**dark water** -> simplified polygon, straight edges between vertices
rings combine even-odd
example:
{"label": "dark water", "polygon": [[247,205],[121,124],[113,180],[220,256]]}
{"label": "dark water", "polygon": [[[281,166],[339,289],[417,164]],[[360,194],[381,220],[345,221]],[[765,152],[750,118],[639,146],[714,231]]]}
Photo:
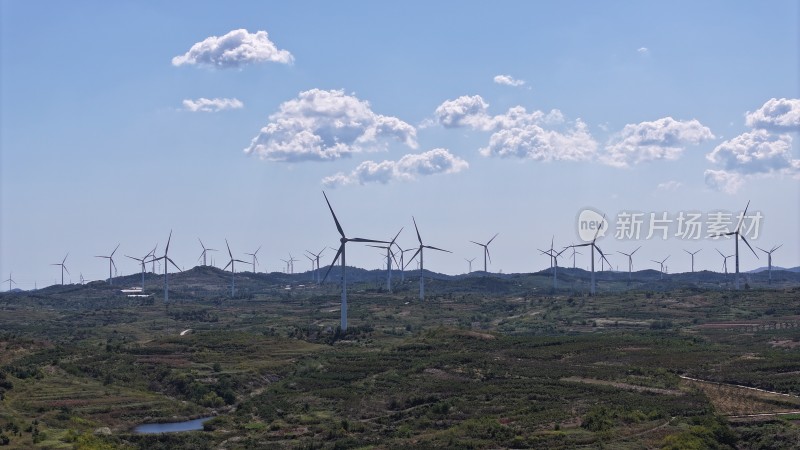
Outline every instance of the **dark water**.
{"label": "dark water", "polygon": [[203,423],[213,418],[214,417],[206,417],[187,421],[168,423],[156,423],[139,425],[134,430],[135,433],[144,434],[149,434],[164,433],[203,430]]}

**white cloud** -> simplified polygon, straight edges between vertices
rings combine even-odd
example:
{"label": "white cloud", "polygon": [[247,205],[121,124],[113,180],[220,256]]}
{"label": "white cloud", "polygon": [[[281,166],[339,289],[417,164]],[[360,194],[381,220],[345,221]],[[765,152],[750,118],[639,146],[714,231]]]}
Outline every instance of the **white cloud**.
{"label": "white cloud", "polygon": [[681,187],[684,184],[680,182],[675,180],[671,180],[664,182],[660,183],[657,185],[657,189],[663,191],[674,191]]}
{"label": "white cloud", "polygon": [[562,127],[562,130],[548,129],[544,126],[563,125],[566,121],[560,110],[553,110],[546,114],[541,111],[528,112],[523,106],[512,107],[504,114],[493,116],[488,114],[488,104],[478,95],[461,97],[443,102],[435,111],[436,120],[446,128],[468,127],[476,130],[493,132],[489,141],[489,145],[480,149],[481,154],[485,156],[514,157],[539,161],[568,160],[573,161],[590,159],[596,150],[597,145],[583,122],[577,119],[572,128]]}
{"label": "white cloud", "polygon": [[497,84],[505,85],[515,87],[526,85],[524,80],[516,79],[509,75],[496,75],[493,80]]}
{"label": "white cloud", "polygon": [[238,68],[251,63],[271,61],[290,65],[294,59],[291,53],[286,50],[279,50],[274,43],[270,41],[266,31],[259,31],[255,33],[249,33],[245,28],[232,31],[221,37],[212,36],[194,44],[184,55],[177,56],[172,59],[173,66],[190,65],[202,65],[220,68]]}
{"label": "white cloud", "polygon": [[525,126],[502,129],[492,134],[488,147],[480,148],[480,153],[485,156],[514,157],[539,161],[551,161],[555,160],[580,161],[591,159],[597,149],[597,144],[590,135],[585,124],[581,121],[577,120],[574,128],[564,133],[545,129],[535,124],[529,124]]}
{"label": "white cloud", "polygon": [[325,186],[334,187],[355,184],[380,183],[385,184],[393,180],[408,181],[413,180],[420,176],[456,173],[469,168],[468,162],[452,154],[446,149],[438,148],[418,154],[407,154],[397,161],[391,161],[385,160],[381,162],[369,161],[362,162],[350,174],[340,173],[325,178],[321,181]]}
{"label": "white cloud", "polygon": [[651,122],[644,122],[626,125],[620,133],[610,139],[605,148],[605,154],[601,156],[601,160],[607,164],[617,167],[625,167],[647,161],[658,160],[674,160],[679,158],[687,144],[695,145],[715,137],[709,129],[696,120],[684,121],[677,121],[668,116]]}
{"label": "white cloud", "polygon": [[792,158],[791,148],[792,138],[788,134],[774,135],[762,129],[744,133],[719,145],[706,156],[707,160],[715,164],[720,170],[705,170],[705,182],[712,188],[730,193],[735,193],[747,179],[755,177],[766,177],[788,175],[800,178],[800,160]]}
{"label": "white cloud", "polygon": [[186,99],[182,102],[184,109],[193,112],[216,112],[228,109],[239,109],[244,107],[243,102],[235,98],[216,98],[212,99],[202,98],[194,100],[190,99]]}
{"label": "white cloud", "polygon": [[800,131],[800,99],[772,98],[765,103],[762,107],[755,111],[746,113],[746,123],[749,127],[768,129],[774,131],[782,132]]}
{"label": "white cloud", "polygon": [[720,170],[713,170],[709,169],[704,172],[705,182],[710,188],[731,194],[736,193],[743,183],[743,176],[737,173]]}
{"label": "white cloud", "polygon": [[286,162],[315,161],[329,161],[349,156],[353,153],[384,149],[387,144],[380,142],[382,138],[392,138],[416,149],[416,128],[395,117],[379,115],[372,111],[368,102],[346,94],[341,90],[326,90],[314,89],[299,93],[298,98],[281,103],[279,111],[269,117],[269,122],[251,142],[245,153],[258,155],[263,159]]}
{"label": "white cloud", "polygon": [[641,48],[637,49],[637,52],[642,55],[649,55],[649,49],[646,47],[639,47]]}

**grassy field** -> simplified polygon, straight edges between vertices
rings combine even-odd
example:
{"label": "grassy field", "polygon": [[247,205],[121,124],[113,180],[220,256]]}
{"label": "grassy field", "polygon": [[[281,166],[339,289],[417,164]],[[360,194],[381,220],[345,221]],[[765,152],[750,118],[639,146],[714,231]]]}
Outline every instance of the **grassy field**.
{"label": "grassy field", "polygon": [[[417,279],[407,279],[389,295],[378,280],[360,280],[350,287],[350,330],[338,331],[339,299],[336,285],[318,287],[299,277],[242,275],[236,299],[226,297],[228,277],[215,269],[203,268],[171,278],[170,304],[160,300],[156,276],[147,278],[157,297],[129,299],[102,283],[50,288],[31,293],[0,295],[0,444],[12,448],[395,448],[412,446],[422,448],[799,448],[800,436],[800,288],[787,281],[777,289],[755,288],[738,292],[679,283],[662,288],[648,281],[628,288],[626,280],[608,280],[595,298],[584,295],[581,279],[566,280],[562,290],[552,291],[548,275],[434,279],[426,286],[429,296],[424,303],[416,298]],[[140,423],[177,421],[214,414],[205,431],[141,436],[131,430]]]}

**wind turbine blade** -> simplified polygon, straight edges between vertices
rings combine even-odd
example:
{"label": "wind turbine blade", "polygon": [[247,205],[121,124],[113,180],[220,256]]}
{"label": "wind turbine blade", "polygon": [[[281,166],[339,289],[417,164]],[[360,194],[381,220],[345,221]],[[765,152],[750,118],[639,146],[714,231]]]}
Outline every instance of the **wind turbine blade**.
{"label": "wind turbine blade", "polygon": [[168,241],[165,248],[165,255],[167,255],[171,239],[172,229],[169,234]]}
{"label": "wind turbine blade", "polygon": [[324,283],[328,276],[330,272],[338,260],[344,248],[344,242],[339,248],[332,262],[329,266],[320,284]]}
{"label": "wind turbine blade", "polygon": [[200,244],[204,251],[207,249],[205,248],[203,243],[202,242],[198,236],[198,240]]}
{"label": "wind turbine blade", "polygon": [[686,253],[691,255],[692,253],[687,250],[683,249],[684,253],[685,251]]}
{"label": "wind turbine blade", "polygon": [[593,239],[592,242],[596,241],[597,238],[602,228],[602,225],[605,220],[605,213],[602,217],[600,225],[598,226],[598,230],[597,230]]}
{"label": "wind turbine blade", "polygon": [[230,257],[232,261],[233,260],[232,253],[230,249],[229,244],[226,238],[225,240],[226,244],[228,252]]}
{"label": "wind turbine blade", "polygon": [[321,249],[321,251],[317,254],[314,256],[318,257],[323,253],[326,248],[327,247],[323,247],[323,249]]}
{"label": "wind turbine blade", "polygon": [[119,242],[118,244],[112,252],[110,256],[113,257],[113,256],[121,244]]}
{"label": "wind turbine blade", "polygon": [[182,268],[181,270],[171,259],[167,257],[166,260],[170,263],[178,270],[182,272]]}
{"label": "wind turbine blade", "polygon": [[743,234],[742,236],[740,233],[741,240],[742,239],[751,251],[756,257],[758,259],[759,259],[758,255],[756,253],[745,238]]}
{"label": "wind turbine blade", "polygon": [[343,239],[345,236],[345,234],[334,212],[325,192],[323,190],[323,194],[325,198],[327,204],[335,222],[338,231]]}
{"label": "wind turbine blade", "polygon": [[441,251],[445,252],[452,253],[451,251],[435,247],[426,245],[422,246],[425,248],[428,248],[434,250]]}
{"label": "wind turbine blade", "polygon": [[346,240],[354,242],[361,242],[382,243],[387,244],[390,242],[384,241],[367,239],[363,238],[349,238]]}
{"label": "wind turbine blade", "polygon": [[769,252],[757,246],[756,247],[756,248],[763,252],[768,253],[769,253]]}
{"label": "wind turbine blade", "polygon": [[664,264],[663,263],[667,261],[665,260],[668,260],[671,255],[669,255],[660,263]]}
{"label": "wind turbine blade", "polygon": [[109,258],[111,263],[115,270],[116,271],[117,269],[114,261],[113,258]]}
{"label": "wind turbine blade", "polygon": [[631,253],[629,256],[631,256],[637,252],[635,251],[637,251],[642,247],[640,246],[638,247],[632,252]]}
{"label": "wind turbine blade", "polygon": [[721,256],[724,258],[725,258],[725,256],[722,252],[717,249],[715,249],[720,255]]}
{"label": "wind turbine blade", "polygon": [[69,254],[68,252],[67,254],[62,261],[62,264],[64,264]]}
{"label": "wind turbine blade", "polygon": [[741,217],[740,218],[736,228],[735,229],[736,232],[739,232],[742,224],[747,212],[747,210],[749,207],[750,200],[748,200],[746,207]]}
{"label": "wind turbine blade", "polygon": [[496,233],[487,243],[486,245],[488,246],[499,234],[500,233]]}
{"label": "wind turbine blade", "polygon": [[391,239],[390,245],[394,243],[399,236],[399,234],[403,231],[404,227],[401,227],[401,228],[392,240]]}
{"label": "wind turbine blade", "polygon": [[417,249],[417,250],[412,256],[406,264],[405,264],[404,268],[408,266],[414,260],[418,253],[419,254],[422,249],[422,247],[421,247]]}
{"label": "wind turbine blade", "polygon": [[484,244],[476,242],[477,241],[471,241],[470,239],[469,243],[470,242],[483,247],[484,245]]}
{"label": "wind turbine blade", "polygon": [[254,252],[254,256],[255,255],[259,252],[262,247],[262,245],[260,245],[256,251]]}
{"label": "wind turbine blade", "polygon": [[491,263],[491,258],[490,253],[488,249],[488,243],[487,246],[485,248],[486,254],[490,263]]}
{"label": "wind turbine blade", "polygon": [[233,260],[231,260],[222,270],[224,271],[225,270],[233,263]]}
{"label": "wind turbine blade", "polygon": [[69,271],[66,266],[62,265],[63,269],[69,274],[71,275]]}
{"label": "wind turbine blade", "polygon": [[772,249],[771,252],[773,252],[780,248],[783,244],[781,244],[777,246]]}
{"label": "wind turbine blade", "polygon": [[422,245],[422,242],[420,234],[414,216],[412,216],[412,219],[414,223],[415,228],[419,243]]}

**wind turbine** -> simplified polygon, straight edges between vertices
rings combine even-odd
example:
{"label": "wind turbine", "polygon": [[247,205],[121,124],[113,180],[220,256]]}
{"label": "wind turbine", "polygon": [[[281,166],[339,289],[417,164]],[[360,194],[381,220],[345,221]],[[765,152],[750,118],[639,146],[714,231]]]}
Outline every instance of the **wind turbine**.
{"label": "wind turbine", "polygon": [[341,256],[341,283],[342,287],[341,302],[341,331],[347,331],[347,299],[346,276],[346,243],[351,242],[378,243],[388,244],[389,242],[362,238],[347,238],[341,226],[324,191],[323,192],[324,197],[334,220],[337,229],[340,235],[340,245],[334,258],[323,279],[323,283],[332,269]]}
{"label": "wind turbine", "polygon": [[477,258],[468,259],[464,258],[464,260],[468,262],[469,268],[468,273],[472,273],[472,262]]}
{"label": "wind turbine", "polygon": [[207,257],[207,252],[212,251],[217,251],[216,249],[208,248],[207,249],[199,238],[198,239],[198,240],[203,250],[202,251],[200,257],[198,260],[198,262],[201,257],[203,261],[203,266],[207,266],[207,262],[206,255]]}
{"label": "wind turbine", "polygon": [[257,250],[255,252],[251,253],[244,253],[247,255],[252,256],[252,261],[253,273],[256,273],[256,264],[258,263],[257,254],[260,250],[262,246],[259,246]]}
{"label": "wind turbine", "polygon": [[69,275],[69,272],[65,265],[65,262],[68,256],[68,252],[67,254],[62,261],[62,263],[55,263],[50,265],[61,266],[61,284],[63,287],[64,283],[64,271],[66,271]]}
{"label": "wind turbine", "polygon": [[591,276],[590,295],[595,295],[596,286],[595,279],[595,269],[594,271],[595,264],[594,251],[597,250],[600,254],[603,259],[611,265],[609,261],[605,257],[602,251],[596,244],[596,240],[605,222],[605,215],[604,215],[592,241],[582,244],[575,245],[571,245],[572,248],[579,247],[589,246],[591,249]]}
{"label": "wind turbine", "polygon": [[632,274],[632,256],[642,247],[640,246],[630,253],[618,252],[628,257],[629,273],[629,279],[628,283],[629,285],[631,280]]}
{"label": "wind turbine", "polygon": [[285,273],[288,274],[289,274],[290,262],[289,260],[279,259],[282,261],[285,263],[286,263],[286,269]]}
{"label": "wind turbine", "polygon": [[17,284],[12,278],[12,272],[9,273],[9,277],[8,279],[3,281],[3,283],[8,282],[9,284],[8,289],[9,293],[11,290],[12,282],[15,286]]}
{"label": "wind turbine", "polygon": [[166,304],[168,301],[168,263],[171,263],[174,267],[180,271],[182,271],[168,256],[168,252],[171,239],[172,230],[171,229],[165,249],[164,255],[160,257],[156,257],[154,253],[155,249],[154,249],[152,258],[153,258],[150,262],[155,261],[159,261],[163,260],[164,272],[164,303]]}
{"label": "wind turbine", "polygon": [[313,257],[306,254],[302,254],[311,262],[311,268],[310,272],[311,276],[311,282],[315,281],[315,275],[314,271],[315,267],[315,260]]}
{"label": "wind turbine", "polygon": [[691,272],[694,273],[694,258],[695,254],[699,253],[702,249],[700,249],[694,252],[690,252],[690,251],[684,249],[685,252],[691,255]]}
{"label": "wind turbine", "polygon": [[650,260],[653,262],[660,265],[660,280],[663,280],[664,268],[664,262],[672,255],[668,255],[667,257],[660,261],[654,260]]}
{"label": "wind turbine", "polygon": [[759,257],[741,233],[741,227],[750,202],[749,200],[745,209],[740,218],[735,230],[731,232],[718,234],[712,237],[728,236],[733,235],[735,240],[735,289],[740,290],[739,265],[739,239],[741,238],[758,260]]}
{"label": "wind turbine", "polygon": [[573,261],[573,269],[577,268],[576,267],[576,255],[580,254],[581,256],[582,254],[582,253],[575,250],[574,245],[572,247],[572,256],[571,254]]}
{"label": "wind turbine", "polygon": [[404,264],[404,257],[405,253],[415,250],[414,248],[409,249],[405,249],[405,250],[400,247],[399,244],[395,243],[400,255],[400,261],[399,266],[401,273],[401,282],[404,282],[404,271],[406,264]]}
{"label": "wind turbine", "polygon": [[230,259],[229,263],[221,270],[225,271],[230,265],[232,274],[231,285],[231,298],[233,298],[235,294],[235,262],[240,262],[246,264],[248,262],[237,259],[234,259],[228,243],[227,239],[225,239],[227,248],[229,253]]}
{"label": "wind turbine", "polygon": [[778,249],[784,244],[780,244],[780,245],[773,247],[772,249],[768,251],[760,248],[761,247],[755,247],[757,248],[761,251],[767,254],[768,258],[768,268],[769,280],[769,284],[771,284],[771,280],[772,258],[772,253]]}
{"label": "wind turbine", "polygon": [[154,256],[153,253],[155,249],[154,250],[150,252],[142,258],[138,258],[126,255],[123,255],[129,258],[140,262],[141,268],[141,274],[142,280],[141,285],[142,291],[144,290],[145,274],[145,267],[146,259],[151,256]]}
{"label": "wind turbine", "polygon": [[553,289],[557,289],[557,277],[558,257],[569,247],[566,247],[559,252],[555,252],[553,248],[553,241],[551,241],[551,249],[547,251],[540,250],[541,253],[550,256],[551,261],[551,265],[553,269]]}
{"label": "wind turbine", "polygon": [[94,257],[108,259],[109,261],[109,284],[113,286],[112,264],[114,269],[116,269],[116,266],[113,259],[113,256],[116,251],[120,245],[121,244],[118,244],[109,256],[96,256]]}
{"label": "wind turbine", "polygon": [[[318,253],[314,253],[307,250],[306,251],[308,254],[314,256],[314,258],[316,265],[316,280],[317,284],[320,284],[320,273],[319,260],[322,253],[324,252],[325,248],[324,248]],[[315,270],[313,269],[313,265],[312,264],[312,270]]]}
{"label": "wind turbine", "polygon": [[723,257],[723,269],[726,276],[728,274],[727,265],[727,259],[732,257],[735,255],[729,255],[727,256],[717,249],[717,250],[721,257]]}
{"label": "wind turbine", "polygon": [[290,252],[289,257],[290,255],[290,259],[288,260],[290,269],[290,273],[293,274],[294,272],[294,268],[293,263],[299,261],[299,260],[293,258],[293,257]]}
{"label": "wind turbine", "polygon": [[386,246],[371,245],[369,246],[382,249],[386,249],[387,284],[387,291],[392,294],[391,275],[391,265],[392,259],[394,255],[391,249],[400,233],[402,232],[403,228],[402,226],[400,230],[396,235]]}
{"label": "wind turbine", "polygon": [[487,257],[490,262],[492,260],[491,259],[488,248],[489,244],[500,234],[496,233],[486,244],[484,244],[474,241],[469,241],[471,242],[482,247],[483,247],[484,253],[484,272],[488,274],[487,265]]}
{"label": "wind turbine", "polygon": [[420,300],[424,302],[424,259],[423,250],[426,248],[434,250],[452,253],[448,250],[443,249],[431,246],[425,245],[423,243],[414,217],[412,216],[419,243],[419,247],[412,257],[412,261],[419,253],[420,287]]}

